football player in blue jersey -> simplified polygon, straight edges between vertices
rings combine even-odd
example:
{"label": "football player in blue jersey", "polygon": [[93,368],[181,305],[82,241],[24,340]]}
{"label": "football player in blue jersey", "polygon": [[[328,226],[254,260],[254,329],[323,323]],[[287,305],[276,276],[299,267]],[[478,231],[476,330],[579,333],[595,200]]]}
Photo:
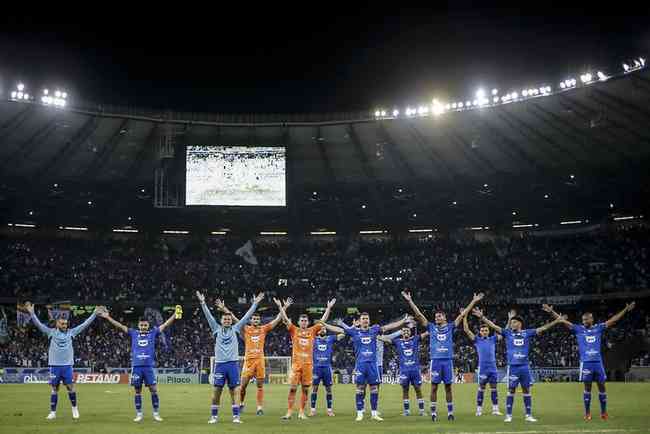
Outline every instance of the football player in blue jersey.
{"label": "football player in blue jersey", "polygon": [[313,357],[313,374],[311,400],[310,416],[316,416],[316,406],[319,386],[321,381],[326,390],[327,415],[331,417],[335,416],[333,409],[333,402],[332,387],[333,383],[332,356],[334,343],[343,339],[346,334],[328,335],[326,328],[322,328],[314,340]]}
{"label": "football player in blue jersey", "polygon": [[[575,324],[565,319],[560,320],[575,335],[578,345],[580,360],[580,381],[584,383],[583,397],[585,412],[584,420],[588,421],[592,419],[590,408],[591,402],[592,383],[596,381],[599,391],[599,398],[601,410],[601,419],[608,420],[607,408],[606,377],[601,351],[602,345],[602,335],[605,329],[613,327],[627,313],[634,309],[636,302],[631,302],[622,310],[604,322],[595,324],[592,312],[585,312],[582,316],[582,325]],[[554,311],[552,306],[544,305],[543,309],[557,319],[563,317]]]}
{"label": "football player in blue jersey", "polygon": [[410,409],[409,389],[412,385],[415,391],[418,404],[419,415],[424,417],[425,413],[424,402],[421,387],[422,382],[420,360],[420,344],[422,340],[429,336],[429,332],[424,332],[420,334],[413,334],[412,329],[415,323],[410,323],[398,331],[390,335],[381,335],[377,338],[383,342],[395,344],[394,345],[399,358],[399,381],[402,388],[403,402],[403,416],[410,416]]}
{"label": "football player in blue jersey", "polygon": [[490,336],[490,328],[485,324],[481,324],[479,328],[479,333],[477,337],[469,327],[468,316],[464,316],[463,321],[464,331],[475,346],[478,357],[478,367],[477,372],[479,389],[477,393],[477,401],[476,416],[481,416],[486,385],[490,384],[491,391],[492,411],[492,415],[501,415],[498,405],[498,394],[497,390],[498,374],[496,360],[496,343],[502,340],[502,336],[498,333]]}
{"label": "football player in blue jersey", "polygon": [[437,310],[434,314],[435,324],[430,323],[414,302],[409,291],[403,291],[402,295],[409,304],[419,322],[428,329],[430,345],[430,373],[432,386],[431,390],[430,403],[431,417],[433,422],[437,421],[437,392],[438,386],[441,382],[445,384],[448,420],[455,421],[452,388],[454,371],[453,366],[453,336],[455,329],[459,326],[461,321],[484,296],[483,292],[475,294],[469,305],[464,308],[452,323],[448,323],[445,312]]}
{"label": "football player in blue jersey", "polygon": [[359,327],[349,327],[340,322],[341,328],[320,322],[328,331],[336,333],[344,333],[352,338],[356,361],[355,366],[356,400],[357,415],[356,422],[363,420],[365,390],[368,385],[370,389],[371,419],[377,421],[383,421],[377,412],[378,404],[379,390],[378,386],[380,382],[379,373],[377,367],[377,337],[382,333],[402,327],[407,322],[413,319],[406,316],[402,319],[383,326],[375,325],[370,326],[370,317],[368,313],[364,312],[359,315]]}
{"label": "football player in blue jersey", "polygon": [[517,386],[521,385],[525,410],[525,422],[538,422],[532,415],[532,398],[530,394],[530,388],[533,382],[529,364],[530,343],[533,337],[540,335],[552,327],[560,323],[563,318],[558,318],[553,321],[535,329],[523,329],[524,321],[522,317],[516,315],[516,311],[512,310],[509,314],[509,327],[502,328],[486,318],[480,309],[474,309],[474,314],[497,333],[502,334],[506,342],[508,369],[508,394],[506,400],[506,415],[505,422],[512,422],[512,412]]}
{"label": "football player in blue jersey", "polygon": [[151,328],[149,321],[145,318],[140,318],[138,322],[138,330],[132,329],[112,318],[108,312],[105,311],[98,314],[123,333],[128,334],[130,338],[131,344],[132,367],[131,374],[131,384],[134,388],[135,394],[134,400],[136,412],[136,416],[133,422],[141,422],[143,419],[142,404],[142,388],[143,384],[150,390],[153,412],[152,416],[155,421],[159,422],[163,421],[159,413],[160,402],[158,394],[156,376],[154,371],[155,363],[155,352],[157,337],[176,320],[176,312],[160,326]]}
{"label": "football player in blue jersey", "polygon": [[26,302],[25,307],[36,327],[47,336],[49,341],[48,362],[50,369],[50,379],[49,383],[51,387],[50,404],[50,412],[46,419],[51,420],[56,419],[56,411],[58,400],[58,392],[61,381],[66,386],[72,409],[72,417],[76,421],[80,416],[77,404],[77,397],[74,385],[73,372],[74,356],[73,339],[89,326],[99,314],[105,312],[105,306],[97,306],[94,311],[82,324],[70,329],[67,319],[61,318],[56,319],[54,328],[48,327],[41,323],[34,311],[34,305],[30,302]]}

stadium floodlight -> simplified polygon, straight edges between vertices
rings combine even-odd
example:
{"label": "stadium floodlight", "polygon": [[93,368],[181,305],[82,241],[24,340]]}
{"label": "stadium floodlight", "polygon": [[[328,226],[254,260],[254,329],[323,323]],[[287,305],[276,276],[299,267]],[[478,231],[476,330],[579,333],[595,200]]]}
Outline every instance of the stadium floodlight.
{"label": "stadium floodlight", "polygon": [[499,97],[497,96],[496,95],[493,99],[493,103],[498,103],[499,101]]}
{"label": "stadium floodlight", "polygon": [[450,105],[449,103],[445,105],[445,109],[448,110],[452,109],[451,108],[451,103]]}
{"label": "stadium floodlight", "polygon": [[433,229],[409,229],[408,232],[411,233],[426,233],[433,232]]}
{"label": "stadium floodlight", "polygon": [[393,111],[393,117],[397,117],[399,114],[399,110],[395,109]]}
{"label": "stadium floodlight", "polygon": [[312,231],[311,230],[310,235],[335,235],[338,234],[334,231]]}
{"label": "stadium floodlight", "polygon": [[23,99],[24,94],[22,93],[24,92],[19,91],[17,94],[17,99],[19,100]]}
{"label": "stadium floodlight", "polygon": [[476,92],[476,97],[479,99],[481,99],[485,97],[485,90],[481,88],[479,88]]}
{"label": "stadium floodlight", "polygon": [[486,188],[488,188],[488,184],[486,183],[484,183],[483,187]]}
{"label": "stadium floodlight", "polygon": [[11,99],[16,99],[17,95],[17,92],[16,91],[12,91],[11,94]]}
{"label": "stadium floodlight", "polygon": [[453,201],[452,204],[452,205],[456,206],[454,205],[457,205],[457,201]]}
{"label": "stadium floodlight", "polygon": [[457,103],[452,103],[451,105],[452,109],[456,109],[457,107]]}
{"label": "stadium floodlight", "polygon": [[362,204],[361,208],[364,209],[366,209],[366,205],[364,204]]}
{"label": "stadium floodlight", "polygon": [[561,221],[560,224],[563,225],[570,225],[579,224],[583,223],[582,220],[574,220],[570,221]]}
{"label": "stadium floodlight", "polygon": [[493,90],[492,88],[492,95],[494,96],[498,94],[498,89],[494,88]]}
{"label": "stadium floodlight", "polygon": [[645,66],[645,58],[640,57],[639,60],[641,64],[641,66]]}
{"label": "stadium floodlight", "polygon": [[67,99],[67,92],[63,92],[62,91],[61,96],[63,99]]}
{"label": "stadium floodlight", "polygon": [[630,70],[630,66],[626,63],[622,63],[624,64],[622,65],[625,72],[628,72]]}
{"label": "stadium floodlight", "polygon": [[575,179],[575,175],[574,174],[570,174],[570,179]]}
{"label": "stadium floodlight", "polygon": [[29,100],[29,94],[25,93],[23,97],[24,99],[25,100]]}
{"label": "stadium floodlight", "polygon": [[18,91],[21,92],[25,89],[25,85],[23,83],[19,83],[17,86]]}
{"label": "stadium floodlight", "polygon": [[517,212],[516,211],[512,211],[512,215],[515,216],[517,215]]}
{"label": "stadium floodlight", "polygon": [[604,81],[607,80],[608,77],[601,71],[598,71],[597,74],[597,76],[600,81]]}
{"label": "stadium floodlight", "polygon": [[386,111],[384,110],[382,110],[380,114],[381,114],[382,117],[385,117],[386,115]]}
{"label": "stadium floodlight", "polygon": [[472,101],[466,101],[465,104],[466,107],[471,107],[472,105]]}
{"label": "stadium floodlight", "polygon": [[550,195],[546,194],[544,195],[544,199],[548,199],[550,197],[548,196]]}
{"label": "stadium floodlight", "polygon": [[91,201],[89,201],[86,203],[90,206],[94,203]]}
{"label": "stadium floodlight", "polygon": [[43,94],[45,95],[48,95],[49,94],[49,90],[47,88],[43,90]]}
{"label": "stadium floodlight", "polygon": [[641,65],[639,61],[638,60],[634,60],[634,64],[636,68],[639,68]]}
{"label": "stadium floodlight", "polygon": [[560,88],[563,89],[567,88],[566,87],[566,86],[565,82],[561,82],[560,84]]}
{"label": "stadium floodlight", "polygon": [[546,89],[548,93],[552,92],[552,88],[550,85],[546,87]]}
{"label": "stadium floodlight", "polygon": [[424,106],[420,106],[418,110],[418,114],[423,115],[429,114],[428,113],[428,107]]}
{"label": "stadium floodlight", "polygon": [[57,90],[55,92],[55,96],[56,98],[60,98],[61,96],[61,91]]}
{"label": "stadium floodlight", "polygon": [[459,102],[458,104],[458,108],[463,108],[464,105],[463,102]]}
{"label": "stadium floodlight", "polygon": [[375,117],[379,117],[380,115],[380,111],[378,110],[376,111],[375,112]]}
{"label": "stadium floodlight", "polygon": [[418,217],[417,216],[417,214],[415,213],[411,216],[414,218]]}
{"label": "stadium floodlight", "polygon": [[140,232],[136,229],[129,229],[115,228],[111,231],[117,233],[137,233]]}
{"label": "stadium floodlight", "polygon": [[519,96],[517,92],[513,92],[511,95],[511,98],[514,99],[518,99]]}
{"label": "stadium floodlight", "polygon": [[590,73],[585,73],[580,76],[582,83],[587,84],[591,82],[592,80],[592,74]]}
{"label": "stadium floodlight", "polygon": [[522,92],[522,96],[525,97],[529,96],[528,95],[528,90],[523,90]]}
{"label": "stadium floodlight", "polygon": [[613,209],[614,208],[614,204],[612,203],[609,204],[610,209]]}

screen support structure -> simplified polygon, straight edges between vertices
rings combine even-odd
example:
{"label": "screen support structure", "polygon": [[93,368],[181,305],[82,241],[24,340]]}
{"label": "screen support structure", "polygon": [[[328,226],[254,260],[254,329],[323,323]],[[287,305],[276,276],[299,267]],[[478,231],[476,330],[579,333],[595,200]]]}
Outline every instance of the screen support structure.
{"label": "screen support structure", "polygon": [[180,131],[171,124],[166,124],[163,128],[163,134],[161,135],[157,144],[157,154],[160,165],[154,171],[154,208],[183,208],[182,186],[175,180],[172,169],[176,153],[176,148],[177,136],[182,135],[185,131]]}

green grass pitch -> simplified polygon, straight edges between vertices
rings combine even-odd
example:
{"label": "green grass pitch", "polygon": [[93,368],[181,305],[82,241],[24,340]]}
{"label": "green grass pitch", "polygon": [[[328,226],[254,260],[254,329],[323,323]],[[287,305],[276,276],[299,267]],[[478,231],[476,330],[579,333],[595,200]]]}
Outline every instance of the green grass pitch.
{"label": "green grass pitch", "polygon": [[[583,409],[581,385],[576,383],[556,384],[539,384],[533,387],[533,413],[540,421],[536,423],[524,423],[523,418],[523,405],[521,395],[516,396],[513,424],[505,424],[502,417],[487,415],[474,417],[476,385],[454,385],[456,422],[447,422],[445,408],[440,413],[442,420],[434,424],[429,417],[401,416],[401,389],[394,385],[382,385],[380,397],[380,410],[385,422],[377,422],[367,419],[359,423],[353,421],[355,415],[353,387],[349,385],[337,385],[334,390],[335,418],[324,416],[324,389],[319,394],[319,415],[304,421],[294,420],[285,423],[279,419],[286,409],[287,385],[268,385],[265,390],[266,414],[261,417],[254,416],[255,400],[255,389],[250,387],[242,425],[232,425],[229,396],[222,402],[219,424],[208,426],[211,387],[207,385],[160,385],[162,423],[155,423],[151,418],[151,405],[148,391],[143,396],[145,422],[138,424],[132,422],[134,414],[132,389],[126,385],[78,385],[78,396],[81,419],[73,423],[67,393],[60,394],[56,421],[45,421],[49,408],[49,387],[43,384],[27,385],[0,385],[0,433],[66,433],[168,433],[172,434],[222,432],[333,434],[352,433],[440,433],[444,432],[467,433],[603,433],[650,432],[650,384],[608,383],[608,407],[610,420],[605,422],[598,419],[599,407],[596,389],[592,403],[593,420],[587,423],[582,420]],[[506,390],[500,385],[500,406],[503,412]],[[484,409],[488,414],[491,405],[488,392]],[[415,398],[411,396],[411,407],[416,407]],[[429,393],[429,385],[424,387],[425,395]]]}

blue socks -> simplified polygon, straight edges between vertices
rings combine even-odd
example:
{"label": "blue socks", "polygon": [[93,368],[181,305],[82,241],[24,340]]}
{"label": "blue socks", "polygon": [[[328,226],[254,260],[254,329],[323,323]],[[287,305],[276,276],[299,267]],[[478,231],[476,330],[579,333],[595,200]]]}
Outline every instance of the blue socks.
{"label": "blue socks", "polygon": [[152,405],[154,413],[157,413],[159,409],[159,397],[157,393],[152,393],[151,395]]}
{"label": "blue socks", "polygon": [[492,404],[496,406],[497,404],[498,406],[498,393],[496,389],[492,389],[491,392],[491,396]]}
{"label": "blue socks", "polygon": [[51,394],[50,403],[50,408],[52,412],[55,412],[56,410],[57,405],[58,401],[58,395],[57,393],[53,393]]}
{"label": "blue socks", "polygon": [[135,404],[136,412],[140,413],[142,410],[142,398],[141,394],[136,394],[135,397]]}
{"label": "blue socks", "polygon": [[327,393],[326,396],[327,409],[330,410],[334,407],[332,407],[333,403],[333,396],[331,393]]}
{"label": "blue socks", "polygon": [[599,398],[601,409],[601,413],[606,413],[607,411],[607,394],[605,393],[599,393]]}
{"label": "blue socks", "polygon": [[513,415],[512,414],[514,399],[514,395],[513,395],[509,393],[507,396],[506,403],[506,414],[509,416]]}
{"label": "blue socks", "polygon": [[317,394],[313,392],[311,394],[311,408],[314,409],[316,408],[317,398]]}
{"label": "blue socks", "polygon": [[477,407],[482,407],[484,399],[484,391],[483,389],[479,389],[477,393]]}
{"label": "blue socks", "polygon": [[406,400],[403,400],[403,405],[404,411],[405,413],[409,413],[410,409],[410,401],[408,399],[404,399]]}
{"label": "blue socks", "polygon": [[431,414],[437,414],[437,403],[434,401],[433,400],[430,404],[430,408]]}
{"label": "blue socks", "polygon": [[77,405],[77,401],[76,392],[68,392],[69,399],[72,407],[76,407]]}
{"label": "blue socks", "polygon": [[217,417],[218,415],[218,406],[216,405],[211,405],[211,416],[213,417]]}
{"label": "blue socks", "polygon": [[356,393],[356,408],[358,412],[359,412],[363,411],[364,407],[364,393],[361,391],[357,390]]}
{"label": "blue socks", "polygon": [[523,396],[523,400],[525,408],[525,412],[526,416],[531,416],[532,414],[532,398],[530,394],[524,394]]}
{"label": "blue socks", "polygon": [[232,405],[232,410],[233,418],[237,418],[239,417],[239,413],[240,409],[239,405]]}
{"label": "blue socks", "polygon": [[583,394],[584,406],[585,410],[585,414],[589,414],[590,412],[590,408],[592,395],[591,392],[584,392]]}
{"label": "blue socks", "polygon": [[453,402],[448,402],[447,405],[447,411],[448,415],[453,414],[454,410],[454,407]]}
{"label": "blue socks", "polygon": [[371,391],[370,396],[371,411],[376,411],[378,407],[378,391]]}
{"label": "blue socks", "polygon": [[418,399],[418,407],[420,412],[423,413],[424,413],[424,399]]}

